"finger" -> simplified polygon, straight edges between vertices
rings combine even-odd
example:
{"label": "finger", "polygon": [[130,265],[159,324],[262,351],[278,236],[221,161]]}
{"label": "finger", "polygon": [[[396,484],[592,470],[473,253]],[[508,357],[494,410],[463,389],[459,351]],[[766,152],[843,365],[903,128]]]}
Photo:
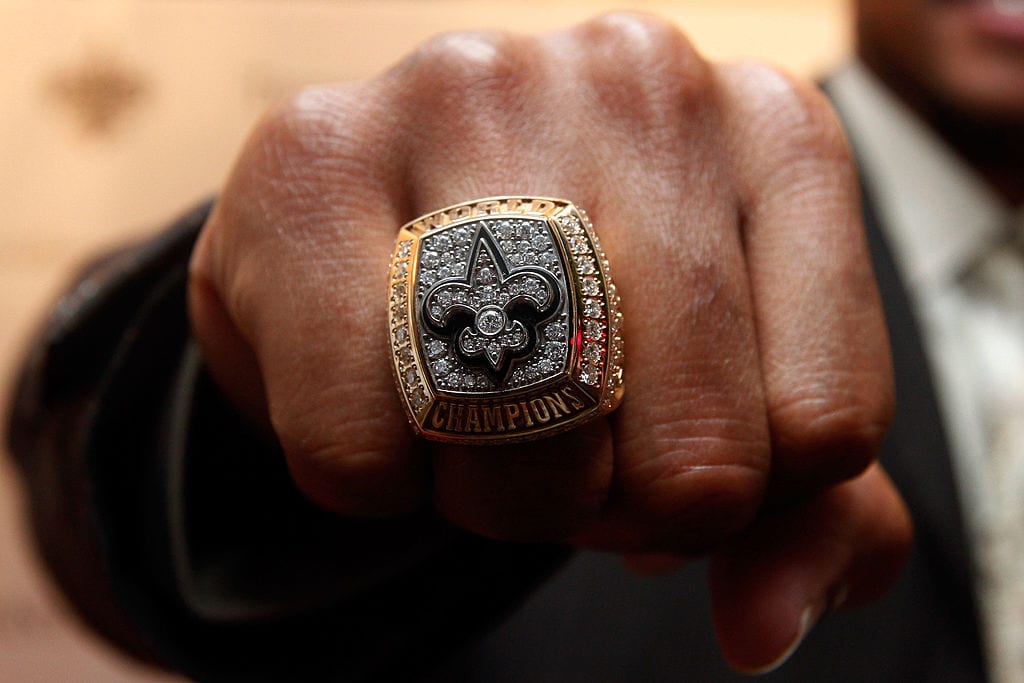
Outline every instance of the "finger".
{"label": "finger", "polygon": [[[415,126],[432,132],[413,140],[406,160],[412,207],[416,215],[475,197],[515,194],[566,197],[585,206],[592,195],[585,178],[587,165],[572,161],[580,155],[571,126],[564,125],[564,107],[571,104],[552,95],[559,89],[558,81],[550,78],[549,54],[542,39],[495,33],[441,35],[424,45],[394,73],[408,110],[415,113]],[[438,444],[432,447],[436,507],[451,520],[482,535],[504,539],[559,540],[590,524],[604,506],[612,477],[611,437],[607,420],[600,419],[574,432],[527,445],[473,447]]]}
{"label": "finger", "polygon": [[483,448],[444,446],[435,448],[435,499],[439,508],[448,518],[465,527],[487,536],[512,540],[562,540],[589,524],[605,504],[612,468],[611,440],[606,419],[599,419],[567,434],[558,435],[529,446],[514,445]]}
{"label": "finger", "polygon": [[[232,385],[235,395],[265,391],[266,412],[285,451],[296,482],[317,504],[354,515],[392,514],[412,509],[426,498],[428,478],[422,455],[417,454],[398,402],[389,367],[382,277],[401,216],[391,146],[378,123],[389,114],[359,87],[305,90],[268,115],[249,139],[192,261],[193,323],[217,377]],[[223,369],[232,356],[252,359],[236,368]],[[259,380],[246,376],[255,366],[260,374]]]}
{"label": "finger", "polygon": [[741,194],[744,242],[755,312],[767,406],[772,433],[774,494],[812,491],[860,473],[873,460],[892,416],[893,390],[886,329],[863,235],[856,176],[852,160],[838,123],[824,97],[809,85],[796,84],[768,67],[746,64],[721,69],[727,125],[736,144],[734,162]]}
{"label": "finger", "polygon": [[[228,395],[232,402],[249,421],[265,433],[272,433],[266,402],[266,394],[258,361],[251,347],[241,335],[225,306],[217,289],[199,266],[194,266],[188,289],[188,305],[193,327],[200,342],[206,366],[218,384]],[[196,263],[207,260],[207,242],[210,231],[202,232],[194,252]],[[215,208],[209,222],[214,224],[217,220]]]}
{"label": "finger", "polygon": [[587,142],[604,181],[601,202],[590,211],[605,229],[602,239],[611,258],[625,316],[627,398],[613,418],[616,443],[615,481],[609,508],[599,523],[573,540],[585,546],[622,552],[670,551],[694,554],[748,524],[759,506],[770,463],[755,327],[731,180],[723,167],[716,85],[707,65],[673,27],[643,16],[613,15],[580,27],[576,39],[590,46],[578,88],[605,135]]}
{"label": "finger", "polygon": [[890,587],[905,562],[910,547],[911,521],[898,493],[877,463],[858,478],[834,487],[806,504],[762,519],[713,557],[710,572],[713,617],[717,635],[726,659],[736,669],[750,673],[770,671],[782,664],[797,648],[819,617],[843,605],[858,606],[877,598]]}

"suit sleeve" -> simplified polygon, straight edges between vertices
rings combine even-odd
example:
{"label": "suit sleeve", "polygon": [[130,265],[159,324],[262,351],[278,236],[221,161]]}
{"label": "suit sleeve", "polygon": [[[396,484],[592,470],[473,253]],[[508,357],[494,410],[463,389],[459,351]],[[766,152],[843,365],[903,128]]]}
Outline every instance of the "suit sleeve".
{"label": "suit sleeve", "polygon": [[16,388],[8,424],[9,449],[25,482],[28,510],[38,547],[58,585],[87,624],[135,656],[204,680],[387,680],[423,673],[495,625],[567,556],[564,547],[491,542],[453,528],[428,510],[410,518],[369,522],[340,519],[314,507],[292,486],[277,444],[249,429],[211,383],[189,330],[185,307],[188,257],[210,207],[205,204],[189,212],[152,241],[112,253],[83,270],[69,293],[56,305],[26,359]]}

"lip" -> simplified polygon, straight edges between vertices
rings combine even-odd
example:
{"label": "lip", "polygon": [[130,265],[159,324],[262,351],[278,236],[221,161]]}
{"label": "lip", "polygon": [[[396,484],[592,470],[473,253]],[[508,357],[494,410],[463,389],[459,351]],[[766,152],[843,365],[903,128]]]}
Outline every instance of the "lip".
{"label": "lip", "polygon": [[1024,0],[970,0],[960,5],[960,9],[975,30],[992,39],[1005,43],[1012,43],[1019,47],[1024,48]]}

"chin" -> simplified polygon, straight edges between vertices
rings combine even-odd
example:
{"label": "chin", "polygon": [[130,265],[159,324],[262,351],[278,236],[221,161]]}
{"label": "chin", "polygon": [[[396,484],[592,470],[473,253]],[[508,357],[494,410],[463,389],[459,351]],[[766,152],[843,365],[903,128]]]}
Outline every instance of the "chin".
{"label": "chin", "polygon": [[971,119],[1003,124],[1018,124],[1024,127],[1024,60],[1018,65],[991,64],[986,60],[961,59],[949,68],[939,72],[938,83],[932,83],[937,100],[944,101]]}
{"label": "chin", "polygon": [[1015,121],[1024,125],[1024,0],[972,0],[948,5],[936,26],[937,39],[931,46],[934,66],[932,88],[945,100],[972,118],[1010,123]]}

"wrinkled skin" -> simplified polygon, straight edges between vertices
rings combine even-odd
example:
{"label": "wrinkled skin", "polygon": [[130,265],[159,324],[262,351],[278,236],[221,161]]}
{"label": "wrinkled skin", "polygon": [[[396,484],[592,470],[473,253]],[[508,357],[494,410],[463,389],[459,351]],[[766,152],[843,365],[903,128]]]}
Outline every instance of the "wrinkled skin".
{"label": "wrinkled skin", "polygon": [[[296,483],[315,502],[342,515],[368,517],[410,514],[430,502],[457,525],[499,539],[557,540],[627,554],[636,567],[660,567],[667,557],[711,552],[715,622],[726,657],[737,669],[758,670],[774,663],[838,597],[857,605],[886,590],[905,558],[911,527],[899,496],[873,459],[891,416],[892,392],[886,334],[861,230],[856,178],[843,136],[827,103],[814,88],[756,64],[725,66],[705,62],[675,28],[652,17],[615,13],[563,32],[534,37],[496,33],[443,35],[424,44],[391,70],[367,82],[307,88],[270,112],[252,132],[193,256],[190,297],[193,324],[213,373],[233,400],[281,441]],[[627,398],[617,412],[570,433],[527,445],[481,448],[443,446],[417,440],[408,428],[391,375],[386,326],[386,267],[397,227],[428,211],[472,198],[515,193],[568,198],[589,210],[613,266],[625,313]]]}

